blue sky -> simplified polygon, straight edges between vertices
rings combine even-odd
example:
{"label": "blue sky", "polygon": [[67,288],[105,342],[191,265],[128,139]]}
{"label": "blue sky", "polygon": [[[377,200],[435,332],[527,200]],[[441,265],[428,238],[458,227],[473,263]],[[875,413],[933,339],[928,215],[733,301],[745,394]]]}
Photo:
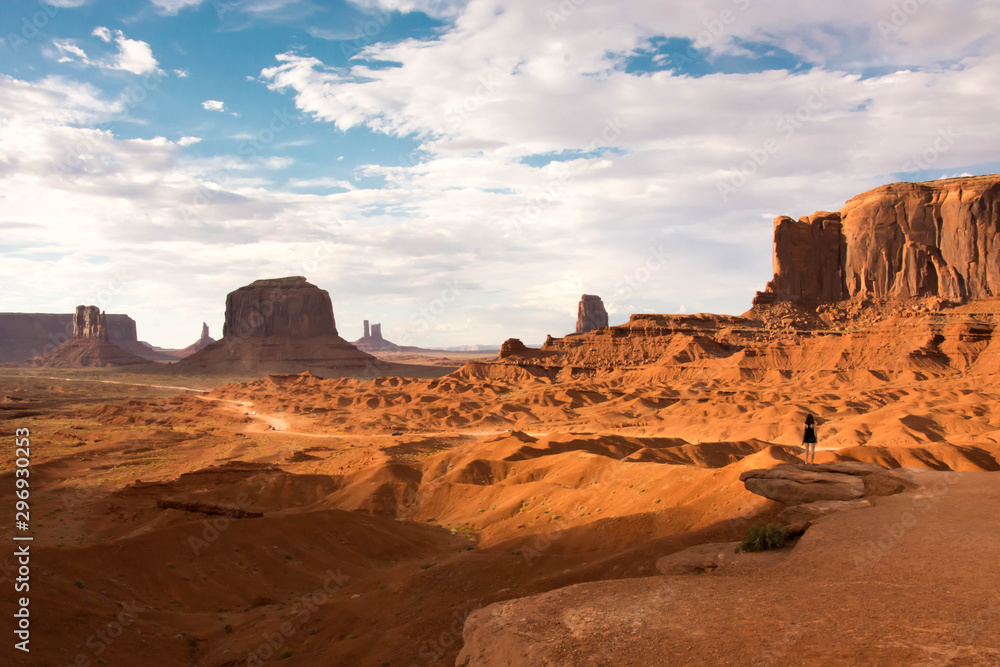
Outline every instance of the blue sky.
{"label": "blue sky", "polygon": [[331,293],[342,336],[357,339],[363,318],[381,322],[388,339],[423,346],[497,344],[511,335],[532,343],[572,330],[580,293],[600,294],[616,324],[635,312],[742,312],[769,278],[772,217],[838,208],[853,195],[886,182],[1000,171],[995,121],[1000,104],[999,8],[986,0],[814,3],[798,0],[625,1],[371,0],[320,2],[313,0],[7,0],[0,10],[0,311],[67,312],[81,302],[136,318],[141,338],[162,346],[184,346],[197,337],[203,319],[220,334],[226,293],[257,278],[302,274]]}

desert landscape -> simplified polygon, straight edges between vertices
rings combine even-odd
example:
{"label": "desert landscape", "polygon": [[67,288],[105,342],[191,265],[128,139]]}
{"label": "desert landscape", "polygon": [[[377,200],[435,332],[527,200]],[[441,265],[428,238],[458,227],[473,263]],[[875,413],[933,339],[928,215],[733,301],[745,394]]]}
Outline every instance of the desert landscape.
{"label": "desert landscape", "polygon": [[[775,220],[774,276],[743,316],[640,314],[612,327],[596,294],[581,299],[577,331],[533,349],[512,338],[496,353],[450,353],[401,348],[366,329],[367,353],[339,337],[329,294],[301,277],[264,278],[228,294],[223,338],[203,337],[176,362],[141,360],[109,340],[110,315],[81,305],[68,340],[38,356],[0,367],[0,427],[6,440],[30,431],[30,656],[5,647],[6,664],[87,665],[490,665],[1000,665],[1000,414],[1000,295],[1000,176],[887,185],[852,199],[839,211]],[[779,550],[736,553],[749,528],[761,520],[786,527],[791,541]],[[18,556],[7,547],[2,564],[4,618],[17,617]],[[14,508],[18,458],[10,448],[3,457],[2,502]],[[804,465],[803,422],[810,413],[819,422],[816,464]],[[8,522],[0,530],[7,545],[21,533]]]}
{"label": "desert landscape", "polygon": [[5,0],[0,3],[0,655],[1,667],[1000,667],[1000,33],[1000,4],[994,0],[684,0]]}

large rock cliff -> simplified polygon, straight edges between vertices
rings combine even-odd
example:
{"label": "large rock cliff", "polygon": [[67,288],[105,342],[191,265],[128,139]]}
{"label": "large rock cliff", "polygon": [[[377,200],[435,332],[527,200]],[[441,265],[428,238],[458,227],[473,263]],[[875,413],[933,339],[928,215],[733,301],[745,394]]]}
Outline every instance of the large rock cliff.
{"label": "large rock cliff", "polygon": [[784,216],[775,219],[774,244],[774,278],[754,302],[792,301],[797,302],[828,302],[857,297],[896,299],[933,296],[958,302],[1000,296],[1000,175],[948,179],[922,183],[893,183],[851,198],[838,212],[819,212],[796,221]]}

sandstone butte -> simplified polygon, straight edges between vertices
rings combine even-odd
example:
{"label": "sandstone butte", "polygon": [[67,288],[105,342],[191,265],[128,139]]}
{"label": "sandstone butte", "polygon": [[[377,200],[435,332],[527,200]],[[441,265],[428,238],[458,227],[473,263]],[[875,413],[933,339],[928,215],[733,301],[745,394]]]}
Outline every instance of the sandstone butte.
{"label": "sandstone butte", "polygon": [[178,362],[173,370],[180,372],[198,371],[214,373],[223,372],[257,372],[346,371],[363,372],[376,368],[379,362],[376,358],[358,349],[338,335],[330,294],[300,276],[258,280],[227,294],[225,320],[222,339],[205,347]]}
{"label": "sandstone butte", "polygon": [[[0,363],[20,363],[34,357],[46,354],[73,337],[76,314],[26,313],[0,313]],[[125,314],[105,314],[108,339],[127,352],[150,361],[164,361],[173,359],[172,355],[156,351],[150,346],[138,340],[136,322]]]}
{"label": "sandstone butte", "polygon": [[373,354],[378,353],[409,353],[427,351],[421,348],[413,346],[398,345],[384,338],[382,332],[380,323],[370,323],[369,320],[364,320],[364,334],[361,338],[353,342],[356,347],[364,352]]}
{"label": "sandstone butte", "polygon": [[46,353],[29,359],[27,363],[32,366],[58,368],[124,366],[147,364],[148,360],[125,350],[109,340],[108,316],[95,306],[81,306],[77,308],[72,320],[73,330],[73,337]]}
{"label": "sandstone butte", "polygon": [[602,300],[599,296],[583,294],[581,297],[578,308],[578,314],[575,333],[585,333],[608,326],[608,315]]}

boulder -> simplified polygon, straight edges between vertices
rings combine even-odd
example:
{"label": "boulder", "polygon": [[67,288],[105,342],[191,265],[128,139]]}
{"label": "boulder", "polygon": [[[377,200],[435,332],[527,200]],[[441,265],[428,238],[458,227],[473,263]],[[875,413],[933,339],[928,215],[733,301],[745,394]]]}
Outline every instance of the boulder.
{"label": "boulder", "polygon": [[595,295],[589,295],[585,294],[581,296],[578,308],[578,314],[576,326],[576,333],[580,334],[585,333],[608,326],[608,315],[604,305],[600,297]]}
{"label": "boulder", "polygon": [[861,479],[849,474],[829,472],[815,472],[805,469],[804,465],[780,465],[772,469],[745,471],[740,478],[750,492],[787,505],[807,503],[824,500],[852,500],[864,497],[864,484]]}
{"label": "boulder", "polygon": [[837,461],[818,465],[796,464],[783,464],[770,469],[757,469],[744,472],[740,477],[749,491],[789,506],[782,514],[781,519],[787,523],[807,522],[830,512],[864,506],[860,499],[875,496],[893,495],[919,486],[905,476],[877,464],[853,461]]}
{"label": "boulder", "polygon": [[796,221],[784,216],[775,219],[773,264],[774,276],[764,291],[775,297],[758,296],[754,301],[759,305],[776,301],[829,302],[852,298],[901,299],[936,296],[954,302],[1000,295],[1000,266],[994,259],[1000,251],[1000,175],[952,178],[922,183],[897,183],[886,185],[854,197],[837,212],[819,212]]}

